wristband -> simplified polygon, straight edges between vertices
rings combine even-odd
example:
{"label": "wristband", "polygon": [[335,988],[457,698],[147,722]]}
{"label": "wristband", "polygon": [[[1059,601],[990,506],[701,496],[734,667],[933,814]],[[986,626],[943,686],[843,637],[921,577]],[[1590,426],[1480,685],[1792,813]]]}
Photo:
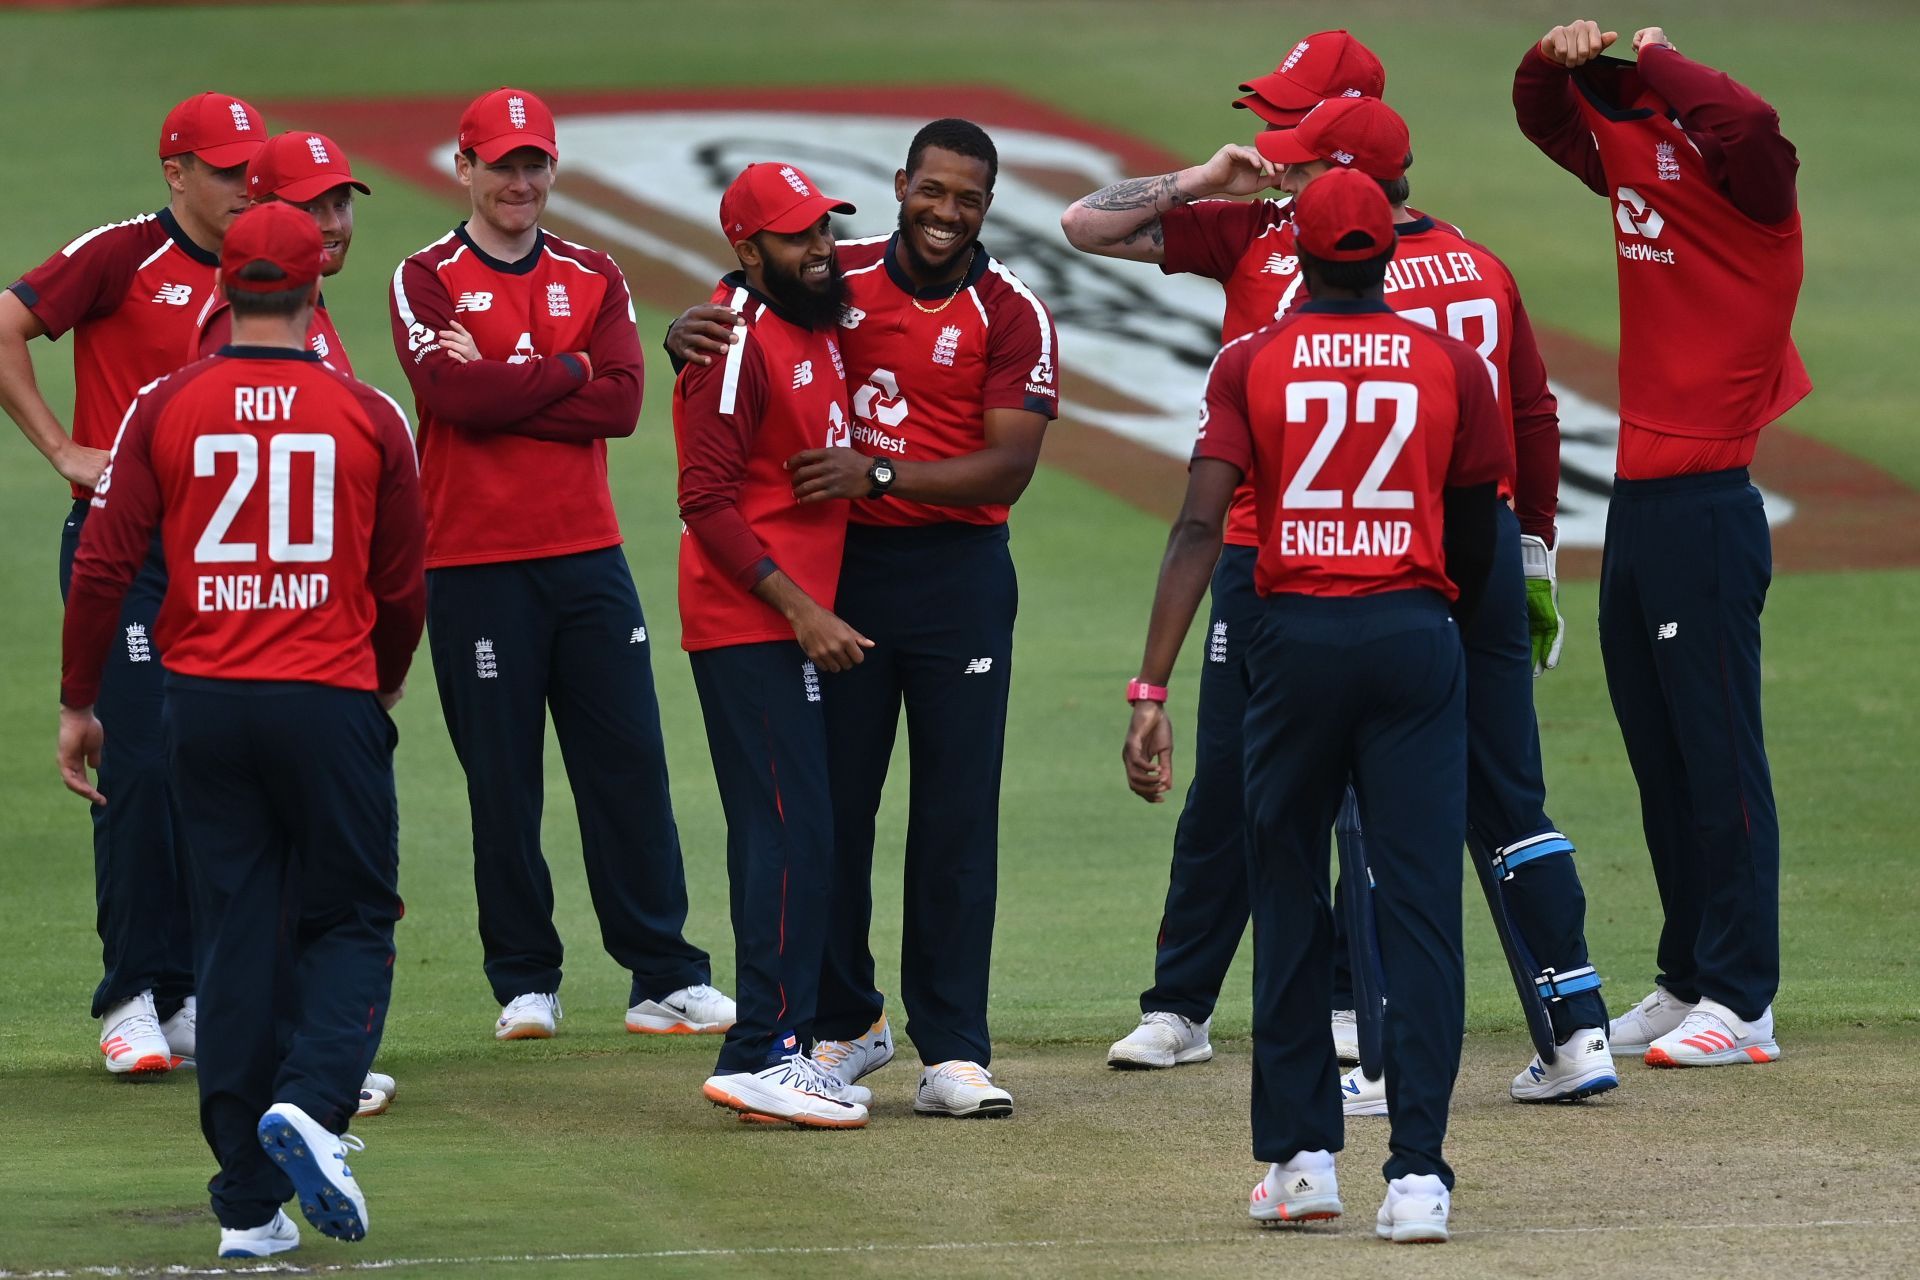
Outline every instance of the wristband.
{"label": "wristband", "polygon": [[1167,700],[1168,692],[1167,686],[1153,685],[1136,678],[1129,681],[1126,697],[1130,704],[1141,700],[1164,704]]}

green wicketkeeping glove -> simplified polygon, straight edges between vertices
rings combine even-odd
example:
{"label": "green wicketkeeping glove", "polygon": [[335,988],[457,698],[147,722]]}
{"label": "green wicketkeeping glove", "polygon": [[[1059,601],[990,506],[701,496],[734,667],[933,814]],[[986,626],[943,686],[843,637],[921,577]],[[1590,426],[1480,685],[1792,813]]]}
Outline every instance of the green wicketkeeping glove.
{"label": "green wicketkeeping glove", "polygon": [[1533,675],[1537,677],[1558,664],[1563,641],[1562,620],[1557,601],[1557,553],[1541,537],[1522,534],[1521,546],[1531,640]]}

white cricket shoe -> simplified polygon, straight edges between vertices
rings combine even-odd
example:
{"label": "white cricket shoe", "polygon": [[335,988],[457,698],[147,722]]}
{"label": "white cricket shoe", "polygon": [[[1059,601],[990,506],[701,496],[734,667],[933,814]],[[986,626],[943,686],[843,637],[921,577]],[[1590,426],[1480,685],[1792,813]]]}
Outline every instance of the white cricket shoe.
{"label": "white cricket shoe", "polygon": [[950,1060],[924,1068],[913,1104],[915,1113],[964,1118],[1003,1118],[1013,1113],[1013,1102],[1009,1092],[994,1085],[989,1071],[978,1064],[963,1060]]}
{"label": "white cricket shoe", "polygon": [[1154,1069],[1208,1061],[1214,1056],[1210,1040],[1210,1019],[1198,1022],[1179,1014],[1166,1011],[1151,1011],[1144,1014],[1139,1024],[1133,1031],[1110,1047],[1107,1059],[1108,1066],[1119,1069]]}
{"label": "white cricket shoe", "polygon": [[556,993],[528,993],[516,997],[504,1006],[496,1023],[494,1033],[497,1040],[508,1040],[550,1038],[555,1034],[557,1021],[564,1016]]}
{"label": "white cricket shoe", "polygon": [[885,1012],[860,1037],[850,1040],[822,1040],[815,1043],[811,1055],[814,1062],[830,1074],[845,1088],[892,1062],[896,1049]]}
{"label": "white cricket shoe", "polygon": [[274,1218],[264,1225],[247,1229],[222,1228],[220,1232],[219,1256],[223,1258],[260,1258],[291,1251],[299,1248],[300,1240],[297,1225],[282,1211],[276,1210]]}
{"label": "white cricket shoe", "polygon": [[384,1114],[391,1106],[391,1096],[382,1090],[367,1087],[363,1087],[359,1092],[355,1116],[362,1117]]}
{"label": "white cricket shoe", "polygon": [[701,1092],[716,1105],[740,1112],[743,1119],[765,1122],[786,1122],[802,1128],[852,1129],[866,1127],[869,1112],[864,1102],[857,1101],[839,1081],[805,1054],[797,1051],[759,1071],[717,1074],[707,1079]]}
{"label": "white cricket shoe", "polygon": [[109,1010],[101,1019],[100,1049],[109,1072],[141,1078],[154,1077],[169,1071],[177,1062],[157,1017],[151,992],[142,993]]}
{"label": "white cricket shoe", "polygon": [[1770,1005],[1757,1021],[1748,1022],[1739,1018],[1730,1008],[1710,999],[1701,999],[1674,1030],[1650,1044],[1643,1060],[1652,1067],[1708,1066],[1772,1062],[1780,1058],[1780,1049],[1775,1039],[1773,1011]]}
{"label": "white cricket shoe", "polygon": [[1510,1086],[1510,1095],[1516,1102],[1531,1103],[1573,1102],[1619,1087],[1605,1031],[1596,1028],[1578,1030],[1558,1047],[1554,1064],[1546,1066],[1537,1052],[1527,1068],[1515,1076]]}
{"label": "white cricket shoe", "polygon": [[356,1137],[333,1134],[293,1103],[279,1102],[271,1106],[258,1123],[257,1134],[262,1148],[292,1181],[304,1217],[324,1235],[353,1242],[366,1237],[369,1219],[367,1201],[346,1161],[347,1150],[362,1151],[365,1145]]}
{"label": "white cricket shoe", "polygon": [[1611,1053],[1617,1056],[1643,1056],[1653,1042],[1677,1028],[1694,1006],[1679,1000],[1657,985],[1652,992],[1631,1010],[1610,1021],[1608,1032]]}
{"label": "white cricket shoe", "polygon": [[1389,1182],[1387,1194],[1376,1217],[1376,1236],[1397,1243],[1446,1243],[1449,1239],[1450,1193],[1438,1175],[1407,1175]]}
{"label": "white cricket shoe", "polygon": [[1340,1078],[1340,1089],[1343,1112],[1345,1116],[1383,1116],[1389,1113],[1384,1076],[1374,1079],[1366,1076],[1363,1068],[1356,1066]]}
{"label": "white cricket shoe", "polygon": [[389,1099],[397,1098],[397,1082],[392,1076],[370,1070],[367,1074],[362,1087],[367,1090],[375,1090],[385,1093]]}
{"label": "white cricket shoe", "polygon": [[1330,1026],[1337,1061],[1342,1064],[1358,1064],[1360,1056],[1358,1038],[1357,1011],[1352,1009],[1332,1010]]}
{"label": "white cricket shoe", "polygon": [[718,990],[706,984],[697,984],[674,991],[658,1000],[642,1000],[627,1011],[625,1025],[629,1032],[639,1034],[723,1034],[734,1024],[736,1017],[736,1002]]}
{"label": "white cricket shoe", "polygon": [[188,996],[179,1010],[160,1024],[160,1030],[166,1040],[177,1067],[195,1067],[196,1048],[197,996]]}
{"label": "white cricket shoe", "polygon": [[1249,1216],[1255,1220],[1295,1223],[1339,1218],[1344,1210],[1338,1195],[1334,1159],[1328,1151],[1299,1152],[1284,1164],[1272,1164],[1266,1176],[1252,1191],[1249,1201]]}

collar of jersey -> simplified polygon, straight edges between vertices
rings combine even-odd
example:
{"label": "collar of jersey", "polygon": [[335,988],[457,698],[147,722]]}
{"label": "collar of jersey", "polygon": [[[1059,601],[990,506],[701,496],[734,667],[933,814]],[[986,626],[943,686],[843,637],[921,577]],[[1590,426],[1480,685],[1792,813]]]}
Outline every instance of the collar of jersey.
{"label": "collar of jersey", "polygon": [[[886,272],[895,285],[910,296],[929,301],[943,301],[958,292],[953,283],[948,282],[917,290],[902,268],[897,265],[896,258],[899,252],[900,233],[896,231],[889,239],[883,258]],[[963,289],[973,287],[987,271],[990,255],[976,239],[971,266],[959,288]]]}
{"label": "collar of jersey", "polygon": [[723,277],[721,283],[731,288],[744,289],[754,301],[758,302],[782,321],[796,328],[806,329],[807,325],[789,310],[782,307],[772,298],[756,289],[749,283],[743,270],[736,270]]}
{"label": "collar of jersey", "polygon": [[1297,309],[1300,313],[1316,313],[1338,315],[1393,314],[1393,309],[1382,300],[1358,299],[1312,300]]}
{"label": "collar of jersey", "polygon": [[[1576,73],[1570,77],[1578,90],[1594,109],[1609,119],[1618,122],[1640,120],[1662,115],[1677,124],[1677,114],[1670,106],[1664,114],[1648,107],[1636,108],[1621,107],[1605,98],[1598,87],[1590,82],[1589,77]],[[1638,64],[1609,56],[1604,56],[1596,60],[1598,64],[1607,64],[1632,71]]]}
{"label": "collar of jersey", "polygon": [[169,208],[162,208],[156,215],[158,221],[181,251],[200,264],[218,268],[220,260],[217,253],[207,251],[194,242],[185,232]]}
{"label": "collar of jersey", "polygon": [[319,363],[321,357],[310,349],[272,346],[229,344],[219,348],[218,355],[225,357],[248,359],[302,360]]}
{"label": "collar of jersey", "polygon": [[1402,236],[1417,235],[1434,230],[1436,225],[1434,219],[1429,215],[1422,215],[1404,222],[1397,223],[1395,229],[1398,235]]}
{"label": "collar of jersey", "polygon": [[518,261],[507,262],[490,255],[476,244],[467,232],[467,222],[463,220],[455,229],[456,236],[480,261],[491,269],[502,274],[519,275],[530,273],[536,266],[545,247],[544,230],[537,230],[535,243],[530,251]]}

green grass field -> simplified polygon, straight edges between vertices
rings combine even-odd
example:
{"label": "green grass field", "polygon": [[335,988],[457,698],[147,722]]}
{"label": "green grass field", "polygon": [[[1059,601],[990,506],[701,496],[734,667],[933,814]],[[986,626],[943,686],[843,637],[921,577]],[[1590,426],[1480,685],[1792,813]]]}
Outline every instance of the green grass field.
{"label": "green grass field", "polygon": [[[1014,518],[1023,602],[1009,750],[993,1007],[1000,1077],[1020,1106],[1004,1125],[946,1124],[910,1116],[911,1067],[876,1075],[875,1122],[864,1134],[805,1134],[732,1125],[698,1096],[714,1045],[629,1038],[619,1027],[627,979],[599,949],[558,753],[548,760],[548,850],[572,955],[560,1038],[496,1046],[476,940],[463,787],[424,665],[399,713],[405,919],[383,1067],[402,1079],[394,1111],[360,1125],[374,1234],[353,1249],[306,1232],[305,1267],[399,1258],[402,1274],[844,1274],[1224,1274],[1297,1261],[1347,1274],[1558,1275],[1593,1262],[1642,1274],[1721,1274],[1758,1265],[1810,1274],[1899,1275],[1920,1251],[1910,1190],[1920,1172],[1920,977],[1912,942],[1920,895],[1911,841],[1920,571],[1779,577],[1767,609],[1767,725],[1783,829],[1783,1062],[1762,1072],[1639,1073],[1599,1104],[1545,1112],[1506,1103],[1503,1086],[1529,1052],[1496,945],[1469,889],[1469,1040],[1455,1127],[1457,1244],[1410,1261],[1365,1239],[1384,1142],[1379,1124],[1352,1126],[1346,1226],[1297,1239],[1252,1230],[1239,1207],[1258,1170],[1247,1153],[1247,966],[1232,975],[1214,1030],[1220,1061],[1172,1074],[1110,1075],[1103,1048],[1135,1022],[1165,881],[1175,807],[1147,808],[1126,794],[1116,755],[1164,526],[1081,481],[1044,467]],[[210,84],[263,102],[335,95],[467,94],[510,81],[538,89],[953,82],[1001,83],[1198,159],[1246,127],[1225,105],[1241,77],[1268,69],[1298,34],[1343,24],[1378,50],[1420,146],[1416,202],[1466,226],[1514,267],[1536,323],[1612,343],[1613,269],[1602,207],[1518,137],[1507,96],[1513,64],[1558,14],[1536,3],[1160,4],[1040,2],[965,6],[555,3],[276,6],[0,14],[0,117],[15,180],[0,234],[0,274],[10,279],[82,230],[162,203],[152,133],[167,105]],[[0,871],[8,927],[1,948],[0,1273],[211,1263],[214,1238],[190,1075],[135,1087],[105,1076],[85,1007],[98,970],[85,813],[52,768],[59,619],[54,556],[65,488],[16,433],[0,429]],[[1770,0],[1617,16],[1622,30],[1663,18],[1682,49],[1731,70],[1774,102],[1800,152],[1808,268],[1796,332],[1818,388],[1789,424],[1920,486],[1920,367],[1909,354],[1920,271],[1897,247],[1920,140],[1897,121],[1920,17],[1901,4],[1806,9]],[[1632,786],[1598,666],[1592,582],[1566,587],[1566,659],[1537,689],[1555,818],[1580,844],[1593,951],[1617,1008],[1645,994],[1658,918]],[[722,825],[687,665],[675,649],[673,457],[660,357],[638,436],[614,448],[616,498],[651,625],[693,908],[689,929],[731,987]],[[387,335],[384,283],[392,265],[458,216],[444,198],[372,171],[350,266],[328,298],[362,376],[405,396]],[[875,938],[884,988],[895,977],[904,787],[882,813]],[[71,402],[66,348],[39,347],[41,383],[57,409]],[[1175,692],[1184,742],[1193,686],[1191,648]],[[667,317],[640,314],[648,349]]]}

